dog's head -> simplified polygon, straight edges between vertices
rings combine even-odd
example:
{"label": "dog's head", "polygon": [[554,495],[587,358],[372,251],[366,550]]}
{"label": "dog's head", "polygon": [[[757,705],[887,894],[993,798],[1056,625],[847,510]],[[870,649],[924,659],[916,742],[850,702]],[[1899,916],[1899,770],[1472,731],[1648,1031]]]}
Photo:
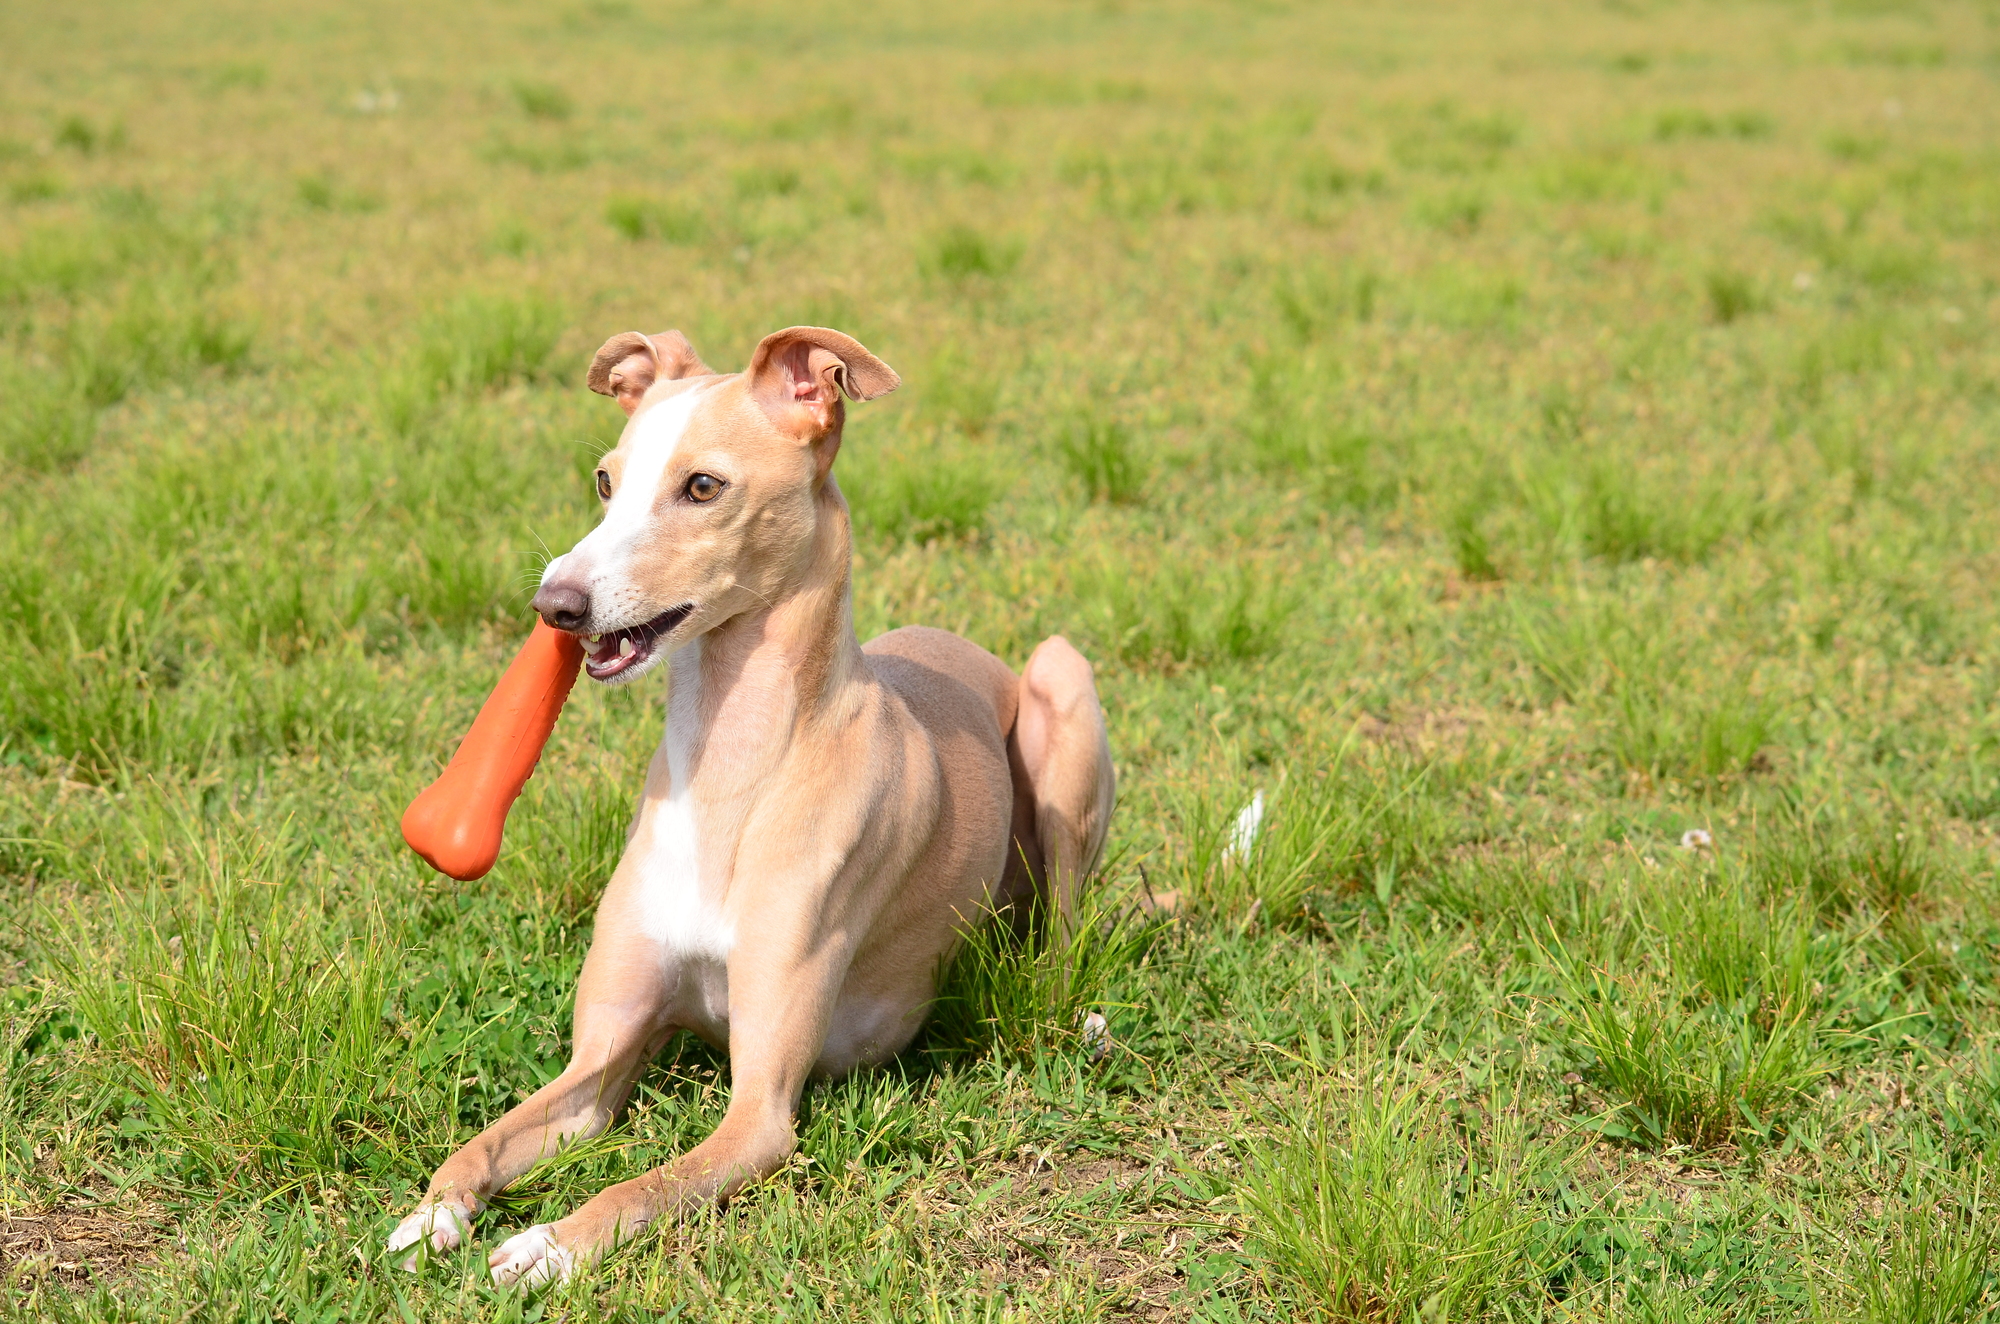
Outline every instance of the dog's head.
{"label": "dog's head", "polygon": [[824,328],[794,327],[765,337],[742,374],[713,375],[679,332],[615,335],[597,352],[588,372],[588,386],[617,400],[629,418],[617,447],[604,456],[593,478],[605,511],[600,525],[546,568],[532,606],[552,627],[586,637],[588,674],[599,681],[623,683],[649,670],[661,657],[750,607],[774,602],[803,573],[810,560],[821,494],[840,443],[846,397],[866,401],[898,386],[896,373],[848,335]]}

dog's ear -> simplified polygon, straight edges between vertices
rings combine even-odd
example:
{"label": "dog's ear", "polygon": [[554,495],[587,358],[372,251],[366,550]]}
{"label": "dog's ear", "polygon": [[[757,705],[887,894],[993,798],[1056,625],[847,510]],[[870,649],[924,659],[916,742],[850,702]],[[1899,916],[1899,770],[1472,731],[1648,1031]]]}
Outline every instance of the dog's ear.
{"label": "dog's ear", "polygon": [[641,399],[656,380],[672,380],[711,373],[683,334],[675,329],[648,336],[632,331],[609,338],[596,354],[587,373],[587,384],[592,391],[615,398],[629,418]]}
{"label": "dog's ear", "polygon": [[809,442],[836,430],[843,417],[842,395],[857,401],[873,399],[893,391],[901,383],[897,373],[850,336],[827,328],[796,326],[765,336],[754,352],[747,373],[755,395],[780,426]]}

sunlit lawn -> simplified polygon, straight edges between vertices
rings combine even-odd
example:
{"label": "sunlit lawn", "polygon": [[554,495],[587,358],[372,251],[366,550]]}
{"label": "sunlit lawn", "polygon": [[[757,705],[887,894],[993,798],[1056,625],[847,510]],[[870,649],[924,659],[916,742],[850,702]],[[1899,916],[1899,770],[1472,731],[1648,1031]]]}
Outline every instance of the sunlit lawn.
{"label": "sunlit lawn", "polygon": [[[1977,5],[1080,5],[830,8],[695,4],[67,8],[22,0],[0,18],[0,913],[0,1271],[19,1319],[1614,1319],[1975,1319],[1999,1301],[1988,1158],[2000,1145],[1996,534],[2000,27]],[[678,327],[719,367],[789,323],[839,326],[901,371],[904,389],[854,411],[837,473],[856,510],[856,625],[941,624],[1018,663],[1057,631],[1095,660],[1122,784],[1085,1002],[1061,997],[1044,961],[984,935],[928,1035],[893,1067],[809,1093],[796,1164],[731,1205],[630,1245],[590,1280],[537,1300],[493,1292],[482,1267],[497,1239],[694,1144],[722,1115],[727,1064],[688,1039],[668,1048],[627,1119],[504,1196],[464,1257],[404,1276],[378,1250],[442,1157],[561,1067],[572,985],[662,712],[663,686],[579,690],[487,880],[451,885],[401,847],[395,817],[448,754],[527,625],[529,584],[595,517],[588,473],[623,418],[581,385],[588,354],[610,333]],[[1086,1005],[1108,1013],[1115,1051],[1094,1063],[1076,1029]]]}

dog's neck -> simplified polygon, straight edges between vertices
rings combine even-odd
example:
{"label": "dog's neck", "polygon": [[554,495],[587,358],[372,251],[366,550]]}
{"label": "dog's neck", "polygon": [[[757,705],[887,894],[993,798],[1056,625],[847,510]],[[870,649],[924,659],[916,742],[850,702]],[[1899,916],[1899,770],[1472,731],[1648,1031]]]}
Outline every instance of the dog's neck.
{"label": "dog's neck", "polygon": [[849,709],[858,699],[853,686],[866,667],[853,626],[851,595],[851,528],[846,503],[829,476],[818,499],[812,545],[801,570],[771,601],[731,618],[672,654],[665,749],[676,791],[695,781],[753,781],[815,724]]}

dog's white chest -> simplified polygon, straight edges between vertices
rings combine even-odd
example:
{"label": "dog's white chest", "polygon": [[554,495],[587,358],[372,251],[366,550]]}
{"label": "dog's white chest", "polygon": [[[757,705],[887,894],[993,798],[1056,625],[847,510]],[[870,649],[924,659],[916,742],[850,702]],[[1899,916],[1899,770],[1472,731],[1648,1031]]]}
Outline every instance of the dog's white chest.
{"label": "dog's white chest", "polygon": [[701,843],[690,798],[681,792],[656,807],[653,812],[650,848],[638,866],[639,882],[635,897],[639,924],[646,935],[658,943],[670,958],[725,961],[734,943],[733,927],[703,883],[701,871]]}
{"label": "dog's white chest", "polygon": [[701,645],[699,638],[676,652],[670,659],[671,683],[665,744],[670,782],[668,797],[652,806],[648,852],[640,862],[639,917],[643,930],[675,957],[724,961],[734,943],[733,926],[723,914],[713,879],[703,878],[703,852],[704,844],[691,787],[693,751],[700,737],[701,703]]}
{"label": "dog's white chest", "polygon": [[700,719],[700,644],[698,640],[678,651],[671,660],[671,685],[665,749],[670,780],[667,796],[648,805],[643,830],[644,853],[636,862],[636,885],[632,894],[634,918],[642,933],[659,946],[659,957],[674,991],[675,1015],[712,1040],[725,1039],[728,1016],[727,960],[735,942],[734,924],[723,911],[724,886],[704,873],[704,859],[727,858],[713,849],[723,843],[704,841],[691,784],[691,765]]}

